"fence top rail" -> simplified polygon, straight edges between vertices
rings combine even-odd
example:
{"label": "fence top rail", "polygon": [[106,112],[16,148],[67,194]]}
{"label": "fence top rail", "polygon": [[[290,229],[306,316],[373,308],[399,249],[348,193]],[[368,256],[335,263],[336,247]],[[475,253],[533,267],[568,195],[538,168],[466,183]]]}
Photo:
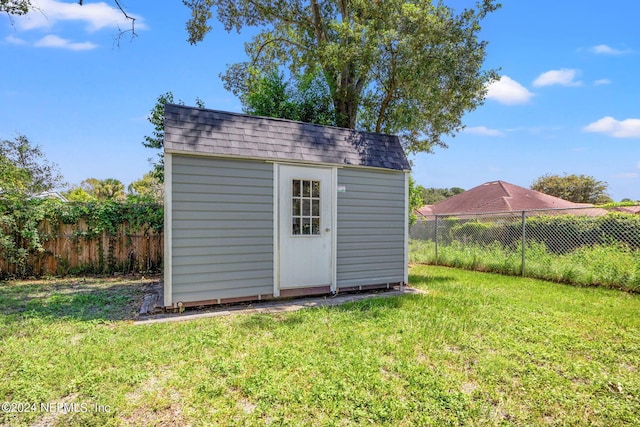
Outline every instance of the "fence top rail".
{"label": "fence top rail", "polygon": [[471,217],[497,215],[512,215],[512,216],[525,214],[530,212],[561,211],[592,210],[614,211],[614,209],[640,207],[640,203],[635,205],[615,206],[592,206],[594,205],[572,207],[552,208],[524,209],[502,211],[484,212],[480,212],[472,213],[468,212],[429,214],[425,214],[416,209],[414,211],[418,216],[426,219],[434,217],[437,218],[457,216],[458,217]]}

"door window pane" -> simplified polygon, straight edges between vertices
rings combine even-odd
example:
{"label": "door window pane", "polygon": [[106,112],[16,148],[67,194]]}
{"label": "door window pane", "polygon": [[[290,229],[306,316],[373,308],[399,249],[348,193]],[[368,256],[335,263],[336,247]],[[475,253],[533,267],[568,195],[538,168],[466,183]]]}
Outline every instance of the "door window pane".
{"label": "door window pane", "polygon": [[301,215],[301,207],[300,205],[302,201],[299,199],[293,198],[292,203],[292,207],[293,217],[300,217]]}
{"label": "door window pane", "polygon": [[299,180],[293,180],[292,189],[292,193],[293,197],[299,197],[301,194],[301,181]]}
{"label": "door window pane", "polygon": [[310,218],[302,218],[302,234],[305,235],[310,235],[311,233],[311,231]]}

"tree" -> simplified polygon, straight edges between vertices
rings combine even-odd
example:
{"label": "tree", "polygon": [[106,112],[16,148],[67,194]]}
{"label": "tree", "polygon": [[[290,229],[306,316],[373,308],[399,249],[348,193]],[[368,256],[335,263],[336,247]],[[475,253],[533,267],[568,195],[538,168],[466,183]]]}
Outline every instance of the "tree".
{"label": "tree", "polygon": [[481,0],[475,9],[466,9],[457,15],[451,8],[425,0],[406,1],[396,0],[375,1],[369,0],[264,0],[182,0],[190,8],[192,15],[186,26],[190,43],[194,44],[202,40],[211,28],[209,22],[215,10],[219,20],[227,31],[249,27],[262,27],[245,48],[250,61],[231,65],[222,77],[226,88],[242,98],[258,78],[286,66],[294,77],[320,71],[332,100],[335,124],[339,126],[400,135],[408,152],[428,151],[435,145],[445,146],[441,135],[453,135],[463,128],[461,117],[482,103],[489,83],[498,77],[494,70],[481,70],[485,55],[486,42],[477,40],[481,19],[500,6],[493,0]]}
{"label": "tree", "polygon": [[599,204],[608,203],[612,201],[607,192],[608,186],[606,182],[596,180],[594,177],[590,176],[572,174],[563,176],[547,174],[539,178],[531,184],[531,189],[572,202],[579,203]]}
{"label": "tree", "polygon": [[90,194],[84,189],[81,187],[75,187],[64,193],[64,195],[70,202],[74,202],[85,203],[97,201],[96,197]]}
{"label": "tree", "polygon": [[116,179],[112,178],[108,178],[100,181],[94,188],[94,195],[98,200],[103,201],[111,200],[116,201],[121,201],[125,199],[125,189],[124,184],[120,181]]}
{"label": "tree", "polygon": [[282,73],[275,71],[270,71],[255,82],[241,98],[246,113],[261,116],[282,118],[323,125],[335,125],[333,109],[330,96],[319,74],[307,74],[297,79],[293,79],[290,83],[285,81]]}
{"label": "tree", "polygon": [[64,185],[63,178],[56,164],[48,162],[40,147],[31,143],[25,135],[19,135],[13,140],[0,140],[0,193],[4,196],[11,194],[15,195],[28,196],[51,190],[59,186]]}
{"label": "tree", "polygon": [[23,193],[25,189],[25,184],[29,178],[27,171],[20,169],[7,158],[1,155],[0,156],[0,196]]}
{"label": "tree", "polygon": [[80,187],[74,187],[66,193],[66,197],[72,201],[84,202],[97,201],[123,201],[126,197],[124,185],[121,181],[113,178],[109,178],[102,180],[94,178],[89,178],[81,182]]}
{"label": "tree", "polygon": [[[174,103],[174,97],[171,91],[159,95],[154,106],[151,110],[147,119],[152,124],[154,129],[151,136],[144,136],[143,145],[148,148],[157,149],[161,150],[157,155],[157,160],[154,162],[152,158],[148,159],[153,168],[152,173],[160,182],[164,182],[164,154],[162,150],[164,148],[164,110],[166,104]],[[195,98],[195,105],[200,108],[205,108],[204,102],[200,98]],[[179,99],[178,104],[184,105],[183,101]]]}
{"label": "tree", "polygon": [[437,203],[453,196],[461,193],[465,191],[464,189],[457,187],[453,187],[451,188],[422,188],[422,197],[425,205],[431,205]]}
{"label": "tree", "polygon": [[421,194],[422,186],[416,184],[413,175],[409,174],[408,186],[409,206],[409,223],[412,225],[417,220],[417,216],[415,213],[415,211],[424,205]]}
{"label": "tree", "polygon": [[164,186],[162,182],[157,179],[153,172],[150,172],[145,174],[142,178],[132,183],[128,186],[128,199],[134,201],[146,203],[162,203],[164,196]]}
{"label": "tree", "polygon": [[30,0],[0,0],[0,12],[4,12],[10,15],[23,15],[27,13],[33,7]]}

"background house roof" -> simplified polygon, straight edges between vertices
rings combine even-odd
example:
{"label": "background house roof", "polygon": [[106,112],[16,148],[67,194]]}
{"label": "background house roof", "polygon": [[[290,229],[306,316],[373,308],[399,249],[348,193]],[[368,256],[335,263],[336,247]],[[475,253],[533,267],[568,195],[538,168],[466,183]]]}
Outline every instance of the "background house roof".
{"label": "background house roof", "polygon": [[[586,208],[594,205],[576,203],[502,181],[491,181],[483,184],[435,204],[422,207],[417,211],[423,215],[448,214],[472,214],[543,209],[557,209]],[[594,215],[605,214],[607,210],[596,208],[579,211],[585,215]]]}
{"label": "background house roof", "polygon": [[349,129],[323,126],[281,119],[269,118],[189,107],[167,103],[165,107],[165,125],[164,148],[169,152],[193,153],[264,159],[372,167],[396,170],[410,170],[410,166],[397,136],[356,131]]}

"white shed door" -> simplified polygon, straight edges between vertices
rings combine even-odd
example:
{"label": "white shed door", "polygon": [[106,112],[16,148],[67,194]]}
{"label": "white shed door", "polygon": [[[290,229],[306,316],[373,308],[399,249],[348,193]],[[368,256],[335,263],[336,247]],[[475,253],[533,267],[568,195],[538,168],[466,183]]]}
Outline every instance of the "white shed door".
{"label": "white shed door", "polygon": [[319,168],[280,165],[279,175],[279,284],[281,289],[331,285],[332,276],[332,170]]}

